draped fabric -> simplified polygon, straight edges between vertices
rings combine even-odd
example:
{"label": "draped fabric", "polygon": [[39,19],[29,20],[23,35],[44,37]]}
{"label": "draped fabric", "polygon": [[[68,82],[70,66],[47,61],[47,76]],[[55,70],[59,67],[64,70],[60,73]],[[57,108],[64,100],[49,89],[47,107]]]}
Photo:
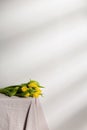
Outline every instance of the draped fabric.
{"label": "draped fabric", "polygon": [[48,130],[48,128],[44,115],[41,105],[38,99],[29,98],[25,98],[13,97],[10,98],[2,94],[0,94],[0,130]]}
{"label": "draped fabric", "polygon": [[39,81],[42,85],[47,87],[43,90],[44,98],[40,98],[47,122],[50,130],[87,130],[87,1],[85,0],[1,0],[0,3],[0,87],[3,87],[11,85],[19,84],[23,82],[27,82],[29,79],[33,79]]}

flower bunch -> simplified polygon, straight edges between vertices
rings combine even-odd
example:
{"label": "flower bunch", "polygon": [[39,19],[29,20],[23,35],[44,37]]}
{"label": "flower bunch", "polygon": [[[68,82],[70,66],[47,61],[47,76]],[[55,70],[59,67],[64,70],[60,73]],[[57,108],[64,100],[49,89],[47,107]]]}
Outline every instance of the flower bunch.
{"label": "flower bunch", "polygon": [[9,86],[4,88],[0,88],[0,93],[2,93],[6,95],[11,97],[12,96],[27,97],[32,97],[36,98],[40,96],[41,95],[43,95],[42,92],[41,88],[45,88],[42,86],[40,86],[39,82],[38,82],[34,80],[30,80],[28,83],[20,84],[22,85]]}

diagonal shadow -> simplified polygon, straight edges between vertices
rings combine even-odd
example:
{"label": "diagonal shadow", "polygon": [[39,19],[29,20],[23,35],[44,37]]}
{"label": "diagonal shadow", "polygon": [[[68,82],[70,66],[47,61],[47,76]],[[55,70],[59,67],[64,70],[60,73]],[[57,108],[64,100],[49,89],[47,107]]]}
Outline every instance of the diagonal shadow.
{"label": "diagonal shadow", "polygon": [[80,8],[68,13],[67,15],[67,13],[61,16],[60,16],[53,18],[52,19],[45,22],[41,24],[39,24],[35,27],[26,27],[26,29],[18,33],[15,33],[17,34],[10,36],[12,37],[5,38],[5,37],[0,39],[0,43],[3,44],[7,44],[8,41],[8,43],[13,41],[13,40],[21,38],[25,36],[28,36],[28,38],[32,37],[32,35],[37,35],[39,31],[39,33],[40,33],[51,26],[51,27],[59,23],[59,27],[60,29],[60,25],[61,21],[62,23],[71,19],[74,19],[72,18],[80,14],[81,16],[81,14],[85,15],[85,10],[86,6],[85,8]]}
{"label": "diagonal shadow", "polygon": [[63,123],[58,126],[56,121],[56,127],[55,125],[54,130],[83,130],[83,129],[86,124],[86,129],[87,127],[87,103],[83,108],[76,113],[71,117],[68,119],[67,119],[63,122],[61,122]]}
{"label": "diagonal shadow", "polygon": [[[37,76],[42,75],[42,77],[46,77],[47,73],[51,71],[54,71],[54,68],[58,67],[57,68],[61,66],[62,64],[67,63],[71,61],[73,60],[71,59],[73,59],[80,54],[85,52],[87,49],[87,44],[85,43],[81,45],[79,46],[81,47],[77,47],[72,50],[68,50],[70,51],[63,54],[60,55],[60,57],[58,53],[55,58],[55,54],[53,55],[51,56],[53,57],[48,57],[50,58],[45,61],[43,61],[39,64],[32,67],[30,71],[29,64],[29,62],[26,67],[24,65],[24,70],[22,67],[22,74],[27,75],[31,75],[31,74],[35,77],[39,77]],[[20,73],[18,73],[16,78],[19,79],[20,75]],[[15,79],[14,75],[13,76]],[[24,79],[24,76],[23,77]]]}
{"label": "diagonal shadow", "polygon": [[[58,91],[54,91],[54,93],[50,96],[49,97],[46,101],[46,103],[49,107],[50,109],[52,105],[53,107],[57,101],[57,103],[61,101],[59,100],[67,96],[67,94],[69,94],[73,93],[77,91],[78,94],[78,89],[79,91],[81,85],[81,89],[83,84],[83,83],[87,82],[87,75],[81,75],[78,80],[75,81],[67,85],[63,84],[61,87],[61,89],[63,86],[63,89],[62,89],[61,90],[57,92]],[[56,86],[56,85],[57,84],[53,85]]]}

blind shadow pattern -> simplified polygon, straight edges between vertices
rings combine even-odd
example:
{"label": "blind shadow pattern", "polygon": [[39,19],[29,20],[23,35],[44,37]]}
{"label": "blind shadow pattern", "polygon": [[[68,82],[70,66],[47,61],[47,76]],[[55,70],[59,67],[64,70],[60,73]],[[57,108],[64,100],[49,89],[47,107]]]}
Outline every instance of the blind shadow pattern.
{"label": "blind shadow pattern", "polygon": [[87,121],[86,123],[87,117],[87,10],[87,2],[84,0],[60,0],[62,1],[54,0],[26,0],[28,1],[20,0],[1,0],[0,3],[0,87],[4,87],[13,84],[19,84],[27,81],[31,78],[41,82],[46,87],[44,91],[44,98],[40,98],[48,124],[50,130],[87,130]]}

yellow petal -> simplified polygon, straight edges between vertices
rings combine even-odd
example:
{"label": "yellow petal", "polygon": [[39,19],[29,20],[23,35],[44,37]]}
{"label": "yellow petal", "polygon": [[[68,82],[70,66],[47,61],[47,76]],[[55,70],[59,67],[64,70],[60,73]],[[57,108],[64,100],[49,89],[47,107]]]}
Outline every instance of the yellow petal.
{"label": "yellow petal", "polygon": [[38,87],[37,84],[33,83],[28,84],[28,87],[36,87],[34,88]]}
{"label": "yellow petal", "polygon": [[28,97],[30,96],[30,93],[27,93],[23,96]]}
{"label": "yellow petal", "polygon": [[21,90],[23,91],[21,92],[24,92],[28,90],[27,86],[22,86]]}
{"label": "yellow petal", "polygon": [[36,98],[40,96],[39,95],[38,93],[34,93],[33,96],[34,97]]}

